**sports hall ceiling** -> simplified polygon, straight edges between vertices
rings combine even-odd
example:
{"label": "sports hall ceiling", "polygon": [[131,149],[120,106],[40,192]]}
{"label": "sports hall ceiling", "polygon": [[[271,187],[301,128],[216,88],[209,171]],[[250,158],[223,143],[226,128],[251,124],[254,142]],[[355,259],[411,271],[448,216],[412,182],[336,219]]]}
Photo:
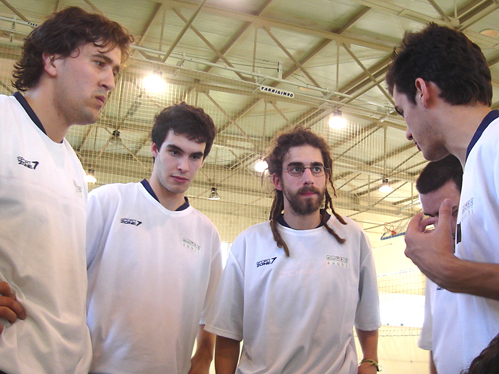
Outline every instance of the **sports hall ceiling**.
{"label": "sports hall ceiling", "polygon": [[[420,209],[413,181],[425,164],[423,157],[405,137],[405,122],[394,111],[384,80],[393,48],[398,45],[406,30],[416,31],[431,21],[456,27],[482,47],[492,71],[495,99],[499,88],[499,2],[491,0],[155,0],[0,0],[0,88],[2,93],[12,92],[9,75],[24,36],[54,10],[74,4],[103,14],[127,27],[136,38],[132,54],[99,121],[91,126],[73,127],[68,137],[86,169],[93,169],[98,179],[97,184],[133,181],[149,176],[151,168],[149,133],[154,113],[175,101],[183,100],[203,107],[214,118],[218,132],[214,147],[189,192],[192,203],[205,212],[244,218],[258,222],[267,217],[271,201],[268,188],[262,187],[261,174],[254,171],[253,166],[264,154],[270,140],[277,132],[299,124],[313,129],[327,138],[333,150],[335,184],[338,197],[333,201],[338,211],[359,221],[369,233],[380,236],[387,222],[404,222]],[[154,71],[159,72],[168,83],[167,94],[152,94],[142,87],[142,79]],[[348,123],[347,129],[335,130],[328,127],[328,118],[336,110],[341,110]],[[389,195],[377,191],[385,177],[395,189]],[[212,186],[217,187],[221,201],[207,200]],[[281,96],[263,91],[262,87],[276,88],[289,94]]]}

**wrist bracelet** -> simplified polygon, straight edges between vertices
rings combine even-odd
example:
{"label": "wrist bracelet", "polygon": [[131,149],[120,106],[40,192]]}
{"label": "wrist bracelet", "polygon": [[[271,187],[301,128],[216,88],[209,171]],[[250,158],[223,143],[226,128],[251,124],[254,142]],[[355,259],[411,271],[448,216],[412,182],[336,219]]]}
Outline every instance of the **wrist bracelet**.
{"label": "wrist bracelet", "polygon": [[378,363],[375,361],[371,359],[363,359],[360,364],[364,363],[368,363],[376,367],[376,371],[378,372],[382,371],[381,370]]}

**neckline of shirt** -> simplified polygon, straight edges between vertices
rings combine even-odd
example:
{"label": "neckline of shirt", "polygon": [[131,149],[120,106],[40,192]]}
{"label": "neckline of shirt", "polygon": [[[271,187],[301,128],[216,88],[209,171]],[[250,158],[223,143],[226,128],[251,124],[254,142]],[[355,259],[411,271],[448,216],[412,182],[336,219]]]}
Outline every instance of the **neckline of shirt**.
{"label": "neckline of shirt", "polygon": [[[159,203],[159,200],[157,196],[153,190],[149,183],[146,179],[144,179],[139,183],[141,183],[147,192]],[[184,198],[185,202],[179,207],[174,211],[183,211],[187,209],[190,206],[188,198],[184,196]]]}
{"label": "neckline of shirt", "polygon": [[470,153],[474,146],[478,141],[487,127],[496,119],[499,118],[499,110],[492,110],[487,114],[481,122],[467,148],[466,159],[467,159]]}

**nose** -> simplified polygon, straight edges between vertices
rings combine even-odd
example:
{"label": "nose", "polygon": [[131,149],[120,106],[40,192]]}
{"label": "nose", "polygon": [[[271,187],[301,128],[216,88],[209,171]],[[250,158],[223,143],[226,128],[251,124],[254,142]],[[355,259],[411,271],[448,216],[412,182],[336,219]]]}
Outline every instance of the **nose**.
{"label": "nose", "polygon": [[314,178],[310,169],[311,168],[306,168],[303,173],[302,175],[302,179],[303,183],[309,185],[313,185],[314,183]]}
{"label": "nose", "polygon": [[413,139],[412,133],[409,128],[407,128],[406,133],[406,138],[410,141],[414,140]]}
{"label": "nose", "polygon": [[105,72],[105,76],[103,78],[101,82],[101,87],[102,87],[108,92],[114,89],[115,87],[115,77],[112,70]]}
{"label": "nose", "polygon": [[178,167],[177,165],[178,170],[185,173],[185,172],[189,171],[189,162],[188,157],[181,157],[179,160]]}

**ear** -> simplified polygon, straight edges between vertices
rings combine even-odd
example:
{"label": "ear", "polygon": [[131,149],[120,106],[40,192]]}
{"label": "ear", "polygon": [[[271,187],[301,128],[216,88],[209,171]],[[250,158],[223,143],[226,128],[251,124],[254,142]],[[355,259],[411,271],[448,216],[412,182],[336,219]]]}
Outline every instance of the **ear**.
{"label": "ear", "polygon": [[272,176],[272,180],[275,188],[280,191],[284,190],[283,189],[281,180],[279,176],[275,173]]}
{"label": "ear", "polygon": [[431,82],[428,82],[421,78],[417,78],[415,82],[416,90],[417,90],[416,97],[416,103],[420,102],[424,106],[423,107],[427,108],[432,98],[433,92],[431,85]]}
{"label": "ear", "polygon": [[44,65],[44,69],[47,74],[53,77],[57,76],[57,66],[56,62],[60,57],[61,56],[55,54],[51,54],[44,52],[42,55],[42,57]]}
{"label": "ear", "polygon": [[151,145],[151,152],[152,156],[156,159],[156,158],[159,153],[159,151],[156,144],[153,142]]}

